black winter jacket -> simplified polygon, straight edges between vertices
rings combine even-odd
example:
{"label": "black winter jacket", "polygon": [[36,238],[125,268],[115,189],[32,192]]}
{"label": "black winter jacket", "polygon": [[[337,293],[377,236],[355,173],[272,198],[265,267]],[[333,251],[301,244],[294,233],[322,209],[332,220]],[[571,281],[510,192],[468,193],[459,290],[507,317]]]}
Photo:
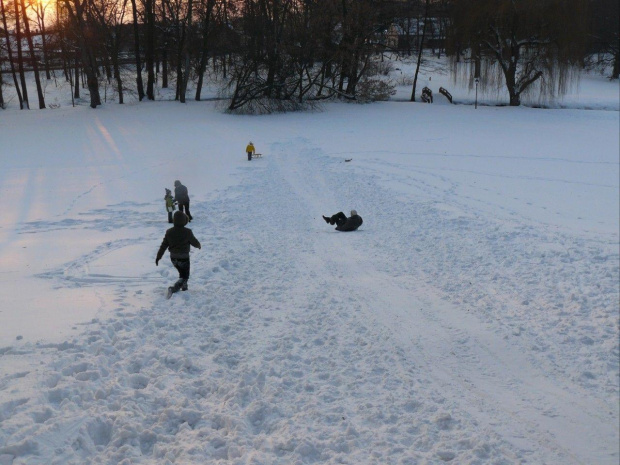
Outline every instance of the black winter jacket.
{"label": "black winter jacket", "polygon": [[179,184],[179,185],[175,187],[175,200],[180,203],[185,203],[183,204],[189,203],[189,198],[188,191],[187,187],[181,184]]}
{"label": "black winter jacket", "polygon": [[199,249],[201,248],[201,244],[195,237],[191,229],[184,227],[187,222],[187,217],[181,212],[176,212],[173,219],[174,226],[166,231],[165,236],[162,242],[156,257],[158,261],[162,258],[166,250],[169,249],[171,258],[182,259],[189,259],[190,245]]}
{"label": "black winter jacket", "polygon": [[353,215],[344,221],[337,223],[336,230],[344,232],[353,231],[357,230],[363,223],[363,219],[358,215]]}

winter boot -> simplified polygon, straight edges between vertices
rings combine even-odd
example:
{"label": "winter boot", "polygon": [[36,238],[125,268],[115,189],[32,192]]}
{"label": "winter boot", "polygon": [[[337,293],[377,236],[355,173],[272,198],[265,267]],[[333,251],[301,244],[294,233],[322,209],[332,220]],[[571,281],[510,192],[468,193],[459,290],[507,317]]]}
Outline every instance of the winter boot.
{"label": "winter boot", "polygon": [[178,292],[186,281],[184,279],[180,278],[176,281],[176,283],[170,288],[172,288],[172,292],[174,293]]}
{"label": "winter boot", "polygon": [[330,218],[328,218],[324,216],[321,217],[325,220],[326,223],[330,223]]}
{"label": "winter boot", "polygon": [[168,287],[166,295],[166,299],[170,299],[174,292],[174,291],[173,287]]}

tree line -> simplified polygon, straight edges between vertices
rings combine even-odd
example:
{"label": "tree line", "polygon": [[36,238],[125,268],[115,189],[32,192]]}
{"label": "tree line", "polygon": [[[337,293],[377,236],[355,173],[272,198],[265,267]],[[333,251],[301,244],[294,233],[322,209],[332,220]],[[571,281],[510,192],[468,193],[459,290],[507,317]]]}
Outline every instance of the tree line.
{"label": "tree line", "polygon": [[387,99],[393,90],[382,77],[379,58],[387,51],[418,56],[411,100],[415,100],[418,71],[425,51],[448,54],[456,78],[478,82],[485,88],[506,88],[511,106],[521,104],[521,96],[535,88],[544,95],[561,95],[582,67],[601,63],[611,66],[611,78],[618,79],[620,58],[618,0],[375,0],[54,0],[47,4],[37,0],[0,0],[0,107],[4,107],[3,87],[12,84],[22,109],[31,108],[25,72],[34,73],[39,108],[46,108],[42,80],[65,79],[71,86],[72,98],[80,98],[80,90],[87,87],[91,108],[102,104],[101,87],[112,87],[121,105],[127,92],[135,93],[139,100],[155,100],[156,88],[173,88],[176,100],[184,103],[188,97],[200,101],[205,83],[217,82],[229,111],[266,112],[303,108],[325,99],[364,101]]}

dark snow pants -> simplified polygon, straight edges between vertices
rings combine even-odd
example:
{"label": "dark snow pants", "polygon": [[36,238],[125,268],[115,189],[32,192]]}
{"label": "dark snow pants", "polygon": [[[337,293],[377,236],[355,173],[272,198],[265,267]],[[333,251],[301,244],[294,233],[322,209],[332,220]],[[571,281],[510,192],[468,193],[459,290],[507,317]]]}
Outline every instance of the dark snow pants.
{"label": "dark snow pants", "polygon": [[179,278],[172,288],[173,293],[178,291],[182,289],[185,290],[187,289],[187,284],[190,274],[190,259],[183,259],[171,258],[172,263],[179,273]]}
{"label": "dark snow pants", "polygon": [[338,212],[337,214],[332,215],[330,219],[329,220],[330,225],[334,225],[334,224],[338,226],[342,225],[347,219],[346,215],[342,212]]}
{"label": "dark snow pants", "polygon": [[178,205],[178,207],[179,211],[184,212],[187,216],[190,222],[193,218],[189,210],[190,204],[189,200],[186,202],[182,202],[184,203],[179,202]]}
{"label": "dark snow pants", "polygon": [[251,161],[252,159],[252,152],[247,152],[248,157],[248,161]]}

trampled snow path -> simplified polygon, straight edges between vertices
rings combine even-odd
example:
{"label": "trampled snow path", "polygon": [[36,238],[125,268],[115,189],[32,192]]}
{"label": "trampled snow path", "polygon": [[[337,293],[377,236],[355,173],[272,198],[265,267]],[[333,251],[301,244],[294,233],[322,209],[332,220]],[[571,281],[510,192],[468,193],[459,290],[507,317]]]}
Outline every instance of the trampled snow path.
{"label": "trampled snow path", "polygon": [[[244,182],[194,206],[192,228],[204,247],[192,255],[190,290],[165,301],[163,291],[175,276],[168,262],[143,277],[147,284],[100,279],[118,288],[116,315],[109,320],[93,321],[82,334],[68,343],[2,350],[1,357],[42,357],[40,370],[14,373],[0,380],[0,387],[11,399],[0,407],[0,464],[138,463],[281,464],[332,463],[371,464],[458,463],[516,463],[609,464],[618,462],[617,389],[617,257],[614,243],[604,238],[583,239],[521,218],[510,220],[487,217],[459,202],[455,186],[447,189],[443,203],[431,198],[428,171],[399,180],[420,191],[419,199],[397,194],[395,186],[386,186],[372,163],[345,163],[322,153],[306,139],[272,146],[269,155],[239,168]],[[136,243],[130,241],[107,244],[47,276],[62,285],[88,286],[92,275],[81,272],[94,256]],[[355,207],[366,220],[359,232],[343,235],[325,224],[319,215]],[[164,222],[141,240],[156,250],[166,226]],[[33,375],[41,380],[36,392],[19,391],[20,383]],[[121,219],[126,226],[145,220],[127,208]],[[565,334],[565,344],[557,346],[558,334]]]}

